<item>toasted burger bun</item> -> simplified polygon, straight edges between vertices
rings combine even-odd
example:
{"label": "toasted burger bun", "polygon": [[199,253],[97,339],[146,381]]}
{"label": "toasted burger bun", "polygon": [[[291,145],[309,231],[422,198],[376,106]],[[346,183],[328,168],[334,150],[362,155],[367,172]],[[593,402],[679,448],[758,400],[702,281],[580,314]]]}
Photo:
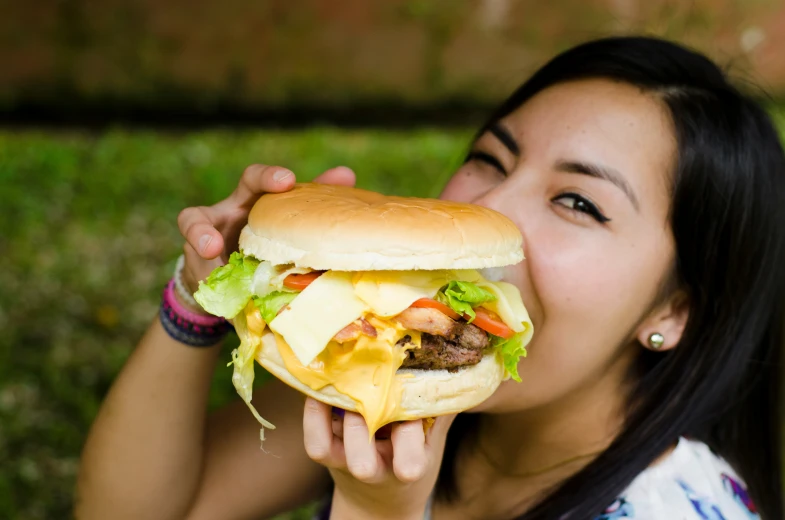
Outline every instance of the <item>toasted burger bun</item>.
{"label": "toasted burger bun", "polygon": [[499,213],[480,206],[436,200],[387,196],[377,193],[348,187],[311,184],[299,184],[289,192],[262,196],[252,209],[247,226],[242,230],[239,241],[240,249],[246,254],[277,264],[293,264],[314,269],[347,271],[437,269],[473,269],[502,266],[520,262],[523,258],[521,233],[511,221]]}
{"label": "toasted burger bun", "polygon": [[[277,265],[288,264],[320,270],[361,271],[386,270],[480,269],[514,264],[523,260],[522,237],[515,225],[502,214],[480,206],[428,199],[395,197],[347,187],[300,183],[290,192],[264,195],[254,206],[239,239],[239,246],[244,253]],[[501,359],[495,352],[485,356],[480,363],[454,371],[401,369],[395,374],[402,386],[402,397],[392,421],[411,420],[460,412],[474,407],[488,398],[500,384],[505,374]],[[299,380],[287,370],[276,344],[275,336],[267,330],[255,359],[273,375],[295,389],[324,403],[351,411],[358,411],[355,401],[331,385],[315,391]]]}
{"label": "toasted burger bun", "polygon": [[[504,379],[504,369],[496,354],[488,354],[479,363],[451,373],[446,370],[421,370],[399,369],[396,376],[403,385],[402,399],[391,421],[413,420],[461,412],[475,407],[490,397]],[[262,346],[257,352],[256,359],[267,371],[293,388],[323,403],[350,411],[358,411],[354,400],[329,385],[319,390],[314,390],[297,379],[287,370],[277,348],[275,336],[268,329],[262,337]]]}

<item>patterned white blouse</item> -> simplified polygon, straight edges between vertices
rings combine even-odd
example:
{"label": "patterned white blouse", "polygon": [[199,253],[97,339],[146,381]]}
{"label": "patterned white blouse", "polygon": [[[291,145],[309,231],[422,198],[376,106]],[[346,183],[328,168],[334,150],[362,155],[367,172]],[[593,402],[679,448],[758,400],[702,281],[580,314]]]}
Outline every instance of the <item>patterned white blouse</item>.
{"label": "patterned white blouse", "polygon": [[633,519],[639,520],[759,520],[759,516],[749,496],[745,485],[726,461],[716,455],[702,442],[681,438],[673,451],[656,465],[650,467],[638,476],[627,489],[597,520]]}

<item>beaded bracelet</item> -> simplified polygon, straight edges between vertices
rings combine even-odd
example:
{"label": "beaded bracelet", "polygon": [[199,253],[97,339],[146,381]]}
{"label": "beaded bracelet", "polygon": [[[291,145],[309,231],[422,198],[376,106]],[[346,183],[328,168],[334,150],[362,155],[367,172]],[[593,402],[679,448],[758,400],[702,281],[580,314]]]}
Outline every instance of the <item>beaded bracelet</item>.
{"label": "beaded bracelet", "polygon": [[188,305],[198,308],[199,306],[190,291],[186,288],[182,278],[182,273],[184,268],[185,260],[184,255],[181,254],[177,260],[173,277],[174,283],[174,288],[178,296]]}
{"label": "beaded bracelet", "polygon": [[223,318],[198,314],[189,310],[177,301],[175,294],[175,282],[173,278],[166,286],[163,292],[161,308],[159,313],[161,322],[167,333],[174,339],[189,346],[200,347],[212,346],[220,342],[231,329],[231,324]]}

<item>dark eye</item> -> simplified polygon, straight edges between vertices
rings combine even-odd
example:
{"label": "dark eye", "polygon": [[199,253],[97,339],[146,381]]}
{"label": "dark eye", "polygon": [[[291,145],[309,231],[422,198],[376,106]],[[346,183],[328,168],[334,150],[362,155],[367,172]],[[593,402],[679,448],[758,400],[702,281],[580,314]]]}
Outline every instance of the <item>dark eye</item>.
{"label": "dark eye", "polygon": [[485,163],[495,168],[506,177],[507,173],[500,161],[493,156],[485,152],[479,151],[470,151],[465,160],[465,164],[473,160]]}
{"label": "dark eye", "polygon": [[576,193],[565,193],[553,199],[553,202],[557,202],[561,205],[573,211],[579,212],[590,216],[600,223],[603,224],[612,220],[602,214],[595,204],[586,198]]}

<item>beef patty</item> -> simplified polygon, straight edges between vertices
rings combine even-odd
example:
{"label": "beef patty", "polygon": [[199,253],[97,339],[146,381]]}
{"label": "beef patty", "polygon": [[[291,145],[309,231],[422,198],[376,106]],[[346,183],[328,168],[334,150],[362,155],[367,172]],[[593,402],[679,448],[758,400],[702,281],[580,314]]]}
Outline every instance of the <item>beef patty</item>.
{"label": "beef patty", "polygon": [[[441,336],[422,333],[421,340],[421,348],[413,348],[407,351],[407,356],[403,363],[401,368],[428,369],[432,370],[445,369],[453,371],[461,367],[479,363],[484,355],[484,350],[490,346],[488,334],[472,324],[456,323],[456,327],[449,338]],[[397,344],[404,344],[412,342],[410,336],[404,336]]]}

